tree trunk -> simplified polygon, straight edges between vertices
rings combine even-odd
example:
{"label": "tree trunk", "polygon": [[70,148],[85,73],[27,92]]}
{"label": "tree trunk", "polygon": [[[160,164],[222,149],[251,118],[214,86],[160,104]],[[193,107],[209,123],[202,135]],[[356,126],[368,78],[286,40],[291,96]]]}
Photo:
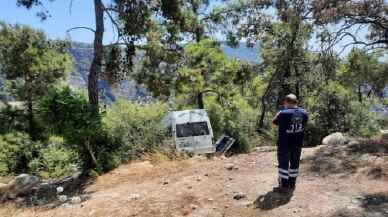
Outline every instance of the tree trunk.
{"label": "tree trunk", "polygon": [[34,125],[34,121],[33,108],[32,97],[28,96],[27,99],[27,113],[28,129],[28,133],[31,139],[35,138],[34,131],[35,126]]}
{"label": "tree trunk", "polygon": [[28,127],[27,125],[27,132],[31,139],[34,140],[35,136],[34,133],[35,129],[34,123],[33,104],[33,98],[32,85],[32,81],[31,77],[26,74],[24,78],[25,82],[25,99],[27,115],[26,115]]}
{"label": "tree trunk", "polygon": [[202,94],[202,92],[197,95],[197,100],[198,108],[200,109],[204,109],[203,92]]}
{"label": "tree trunk", "polygon": [[99,104],[99,92],[98,85],[99,75],[102,71],[103,49],[103,45],[104,23],[104,8],[102,0],[94,0],[95,12],[95,19],[96,25],[94,43],[94,54],[88,78],[88,84],[89,100],[91,105],[97,108]]}
{"label": "tree trunk", "polygon": [[358,98],[359,102],[362,102],[362,96],[361,85],[358,85]]}
{"label": "tree trunk", "polygon": [[272,83],[275,77],[276,77],[276,73],[272,75],[268,83],[268,85],[261,99],[261,106],[262,110],[258,121],[257,124],[256,128],[258,132],[264,127],[264,122],[266,111],[267,113],[266,99],[272,88]]}

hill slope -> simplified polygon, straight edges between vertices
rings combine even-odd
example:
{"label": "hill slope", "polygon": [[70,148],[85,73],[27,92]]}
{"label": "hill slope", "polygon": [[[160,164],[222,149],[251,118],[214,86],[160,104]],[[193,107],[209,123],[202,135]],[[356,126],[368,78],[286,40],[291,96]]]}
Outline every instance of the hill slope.
{"label": "hill slope", "polygon": [[[54,216],[59,217],[71,216],[116,217],[136,216],[141,217],[179,217],[183,216],[198,217],[332,217],[388,217],[388,146],[381,146],[371,145],[366,149],[357,149],[358,145],[353,143],[346,146],[335,148],[327,146],[305,149],[301,166],[302,171],[297,188],[292,198],[285,198],[275,194],[271,190],[276,183],[277,171],[275,166],[276,154],[273,147],[265,147],[259,148],[253,153],[225,158],[208,159],[199,157],[177,162],[156,163],[152,164],[148,161],[124,165],[113,171],[98,178],[95,183],[86,188],[85,201],[79,204],[68,204],[53,208],[42,207],[20,209],[16,212],[12,205],[0,209],[0,215],[6,217],[10,216],[25,217],[31,216],[44,217]],[[363,157],[359,157],[358,153],[363,153]]]}

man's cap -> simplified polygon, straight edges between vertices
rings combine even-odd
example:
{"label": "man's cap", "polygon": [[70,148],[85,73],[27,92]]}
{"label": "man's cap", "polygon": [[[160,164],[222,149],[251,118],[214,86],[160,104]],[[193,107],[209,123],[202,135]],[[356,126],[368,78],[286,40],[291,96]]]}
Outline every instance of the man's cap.
{"label": "man's cap", "polygon": [[296,95],[291,93],[292,94],[288,94],[285,98],[285,100],[291,103],[298,103],[298,100]]}

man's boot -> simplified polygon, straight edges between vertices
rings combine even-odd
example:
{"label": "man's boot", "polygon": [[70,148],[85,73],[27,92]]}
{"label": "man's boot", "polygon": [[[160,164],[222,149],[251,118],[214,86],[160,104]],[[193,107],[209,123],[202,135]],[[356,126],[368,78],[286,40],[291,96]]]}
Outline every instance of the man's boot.
{"label": "man's boot", "polygon": [[278,187],[273,188],[273,191],[278,193],[285,194],[289,193],[290,188],[289,187],[289,180],[287,179],[279,178],[278,180],[279,184]]}
{"label": "man's boot", "polygon": [[294,192],[296,187],[296,177],[290,177],[289,180],[289,190],[292,192]]}

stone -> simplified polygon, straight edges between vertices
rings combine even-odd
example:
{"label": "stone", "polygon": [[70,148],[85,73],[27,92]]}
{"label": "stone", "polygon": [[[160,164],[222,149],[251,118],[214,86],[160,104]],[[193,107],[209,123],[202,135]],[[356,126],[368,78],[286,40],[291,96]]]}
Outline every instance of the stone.
{"label": "stone", "polygon": [[231,163],[228,164],[224,167],[228,170],[238,170],[238,167]]}
{"label": "stone", "polygon": [[323,138],[322,143],[323,145],[330,146],[338,146],[346,144],[348,140],[342,133],[338,132],[334,133],[333,133]]}
{"label": "stone", "polygon": [[78,204],[82,202],[82,201],[81,197],[77,196],[73,196],[75,197],[72,197],[70,201],[71,201],[71,204]]}
{"label": "stone", "polygon": [[198,209],[198,206],[194,204],[191,204],[190,207],[193,211],[194,210]]}
{"label": "stone", "polygon": [[33,189],[39,185],[40,181],[38,177],[26,174],[22,174],[18,176],[13,180],[5,185],[0,186],[0,202],[3,202],[9,199],[16,199],[18,196],[30,193]]}
{"label": "stone", "polygon": [[246,194],[245,194],[241,192],[234,192],[233,195],[233,199],[238,200],[242,200],[240,199],[246,198]]}
{"label": "stone", "polygon": [[380,130],[380,138],[383,140],[388,140],[388,130]]}
{"label": "stone", "polygon": [[130,194],[129,198],[135,200],[140,199],[140,195],[135,193],[131,193],[133,194]]}
{"label": "stone", "polygon": [[65,203],[67,200],[68,199],[66,195],[60,195],[59,197],[58,195],[58,200],[63,203]]}
{"label": "stone", "polygon": [[64,190],[64,188],[60,186],[56,188],[57,193],[59,194],[63,192]]}

